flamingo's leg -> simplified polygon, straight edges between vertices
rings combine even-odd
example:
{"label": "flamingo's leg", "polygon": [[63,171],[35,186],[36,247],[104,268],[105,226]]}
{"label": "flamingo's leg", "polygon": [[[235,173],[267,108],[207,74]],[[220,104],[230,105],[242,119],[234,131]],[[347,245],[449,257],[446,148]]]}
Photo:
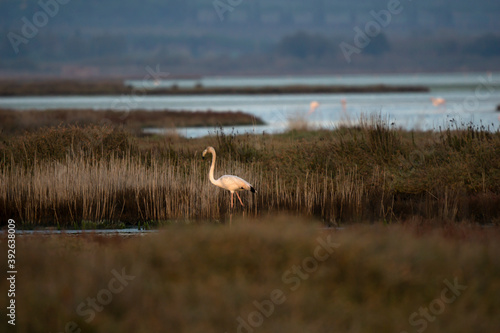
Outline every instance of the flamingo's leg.
{"label": "flamingo's leg", "polygon": [[233,192],[231,192],[231,208],[233,208]]}
{"label": "flamingo's leg", "polygon": [[238,198],[242,206],[244,207],[244,205],[237,191],[236,193]]}

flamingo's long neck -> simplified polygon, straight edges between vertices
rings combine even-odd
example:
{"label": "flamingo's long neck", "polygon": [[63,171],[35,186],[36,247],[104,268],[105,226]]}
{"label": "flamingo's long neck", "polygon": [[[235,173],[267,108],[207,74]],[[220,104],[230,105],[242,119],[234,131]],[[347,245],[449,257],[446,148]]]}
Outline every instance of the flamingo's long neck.
{"label": "flamingo's long neck", "polygon": [[217,182],[214,177],[214,170],[215,168],[216,154],[214,150],[212,153],[212,162],[209,173],[209,178],[212,184],[217,185]]}

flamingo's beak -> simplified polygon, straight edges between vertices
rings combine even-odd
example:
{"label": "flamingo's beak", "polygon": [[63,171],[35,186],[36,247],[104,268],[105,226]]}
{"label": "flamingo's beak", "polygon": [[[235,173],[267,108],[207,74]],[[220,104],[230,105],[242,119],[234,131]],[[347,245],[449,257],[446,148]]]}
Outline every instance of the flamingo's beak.
{"label": "flamingo's beak", "polygon": [[207,152],[207,150],[204,150],[202,154],[202,159],[205,159],[205,156]]}

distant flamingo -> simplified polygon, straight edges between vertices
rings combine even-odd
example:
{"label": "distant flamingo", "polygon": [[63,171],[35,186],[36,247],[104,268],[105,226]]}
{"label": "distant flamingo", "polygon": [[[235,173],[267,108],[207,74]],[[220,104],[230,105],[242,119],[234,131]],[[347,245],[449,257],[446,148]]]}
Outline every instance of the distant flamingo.
{"label": "distant flamingo", "polygon": [[346,110],[346,105],[347,103],[345,98],[342,98],[341,101],[342,110],[345,112]]}
{"label": "distant flamingo", "polygon": [[446,104],[446,100],[445,99],[441,97],[437,97],[437,98],[432,97],[430,98],[431,100],[433,105],[437,107],[437,106],[444,105]]}
{"label": "distant flamingo", "polygon": [[308,115],[313,113],[319,106],[320,105],[319,102],[315,101],[312,101],[310,104],[310,108],[308,114]]}
{"label": "distant flamingo", "polygon": [[434,107],[438,108],[436,112],[444,112],[446,109],[446,101],[444,98],[440,97],[435,97],[437,98],[431,97],[431,101]]}
{"label": "distant flamingo", "polygon": [[203,151],[202,155],[204,159],[207,153],[212,153],[212,162],[209,173],[210,182],[215,185],[231,192],[231,208],[233,208],[233,193],[237,192],[236,193],[240,202],[243,207],[244,205],[237,191],[247,190],[253,193],[256,192],[255,188],[249,183],[243,179],[239,177],[232,175],[222,175],[219,179],[215,180],[214,175],[214,171],[216,159],[216,153],[213,147],[209,146]]}

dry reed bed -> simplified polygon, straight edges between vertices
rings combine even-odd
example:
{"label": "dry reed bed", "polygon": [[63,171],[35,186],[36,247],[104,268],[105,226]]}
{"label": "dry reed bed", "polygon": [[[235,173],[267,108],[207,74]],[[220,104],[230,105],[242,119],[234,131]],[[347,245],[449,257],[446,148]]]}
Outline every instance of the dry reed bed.
{"label": "dry reed bed", "polygon": [[[201,162],[193,160],[190,164],[182,166],[174,166],[168,163],[153,162],[147,167],[129,156],[124,158],[114,158],[92,161],[81,157],[60,162],[45,163],[29,169],[17,168],[2,174],[0,184],[5,185],[2,195],[7,201],[15,202],[14,215],[24,221],[43,223],[43,217],[54,218],[57,224],[77,224],[81,221],[103,222],[108,221],[140,221],[201,218],[219,218],[222,193],[214,196],[216,190],[207,184],[206,165],[200,173]],[[243,174],[243,170],[236,170]]]}
{"label": "dry reed bed", "polygon": [[[428,332],[495,332],[500,325],[498,310],[500,306],[500,266],[498,230],[463,226],[451,226],[434,230],[410,225],[405,226],[359,225],[340,231],[321,231],[319,223],[286,216],[277,218],[235,220],[232,227],[220,226],[170,226],[158,234],[130,239],[118,237],[84,236],[17,237],[18,267],[16,298],[17,311],[16,332],[63,332],[68,322],[85,332],[238,332],[238,316],[248,324],[250,315],[259,309],[254,305],[269,300],[274,290],[281,290],[285,299],[274,305],[270,315],[252,314],[250,329],[256,332],[411,332],[424,329]],[[114,280],[113,270],[131,277],[125,283]],[[449,289],[445,281],[463,286],[454,291]],[[0,328],[7,333],[7,320],[1,320]],[[2,278],[0,287],[6,291],[8,281]],[[431,321],[426,319],[420,309],[426,309]],[[88,303],[93,298],[98,312]],[[0,269],[7,270],[3,259]],[[250,331],[240,327],[239,333]]]}
{"label": "dry reed bed", "polygon": [[[6,214],[28,224],[71,226],[79,227],[82,221],[106,225],[112,222],[136,223],[142,221],[156,222],[160,221],[201,219],[222,220],[229,211],[229,193],[210,185],[207,175],[209,163],[194,160],[188,165],[180,166],[154,161],[149,167],[128,157],[94,161],[80,158],[48,163],[28,169],[20,167],[13,170],[6,169],[0,173],[0,196],[4,205],[1,210]],[[331,224],[337,220],[358,221],[365,219],[394,219],[400,211],[394,212],[395,193],[390,190],[386,172],[378,168],[373,171],[370,181],[379,185],[376,189],[368,187],[356,168],[336,170],[335,174],[326,176],[313,172],[306,175],[305,179],[299,179],[292,188],[280,176],[280,171],[265,173],[255,167],[237,162],[224,163],[221,159],[216,167],[250,180],[259,191],[255,196],[248,193],[242,195],[246,205],[245,209],[237,206],[236,211],[243,211],[253,216],[266,212],[292,212],[302,215],[319,216]],[[413,214],[450,220],[457,217],[461,196],[452,190],[445,189],[440,193],[429,193],[421,200],[414,199]]]}
{"label": "dry reed bed", "polygon": [[[42,225],[49,224],[79,226],[82,221],[101,223],[123,221],[134,223],[141,221],[155,221],[200,219],[221,220],[229,210],[229,193],[210,185],[208,178],[209,161],[195,160],[184,166],[174,165],[170,160],[163,163],[156,161],[147,166],[129,157],[94,161],[80,157],[59,162],[45,163],[29,168],[4,169],[0,174],[0,195],[4,203],[14,203],[3,207],[3,211],[21,221]],[[241,210],[238,203],[236,211],[243,211],[256,217],[261,211],[290,211],[306,215],[314,215],[319,209],[324,216],[333,215],[335,203],[339,203],[341,216],[347,209],[353,214],[360,213],[364,197],[362,182],[354,170],[349,171],[339,170],[334,178],[322,177],[316,173],[309,174],[292,189],[281,179],[279,172],[264,173],[256,167],[238,162],[227,162],[219,160],[216,167],[230,174],[237,174],[246,179],[250,179],[259,192],[255,195],[242,194],[246,206]]]}

